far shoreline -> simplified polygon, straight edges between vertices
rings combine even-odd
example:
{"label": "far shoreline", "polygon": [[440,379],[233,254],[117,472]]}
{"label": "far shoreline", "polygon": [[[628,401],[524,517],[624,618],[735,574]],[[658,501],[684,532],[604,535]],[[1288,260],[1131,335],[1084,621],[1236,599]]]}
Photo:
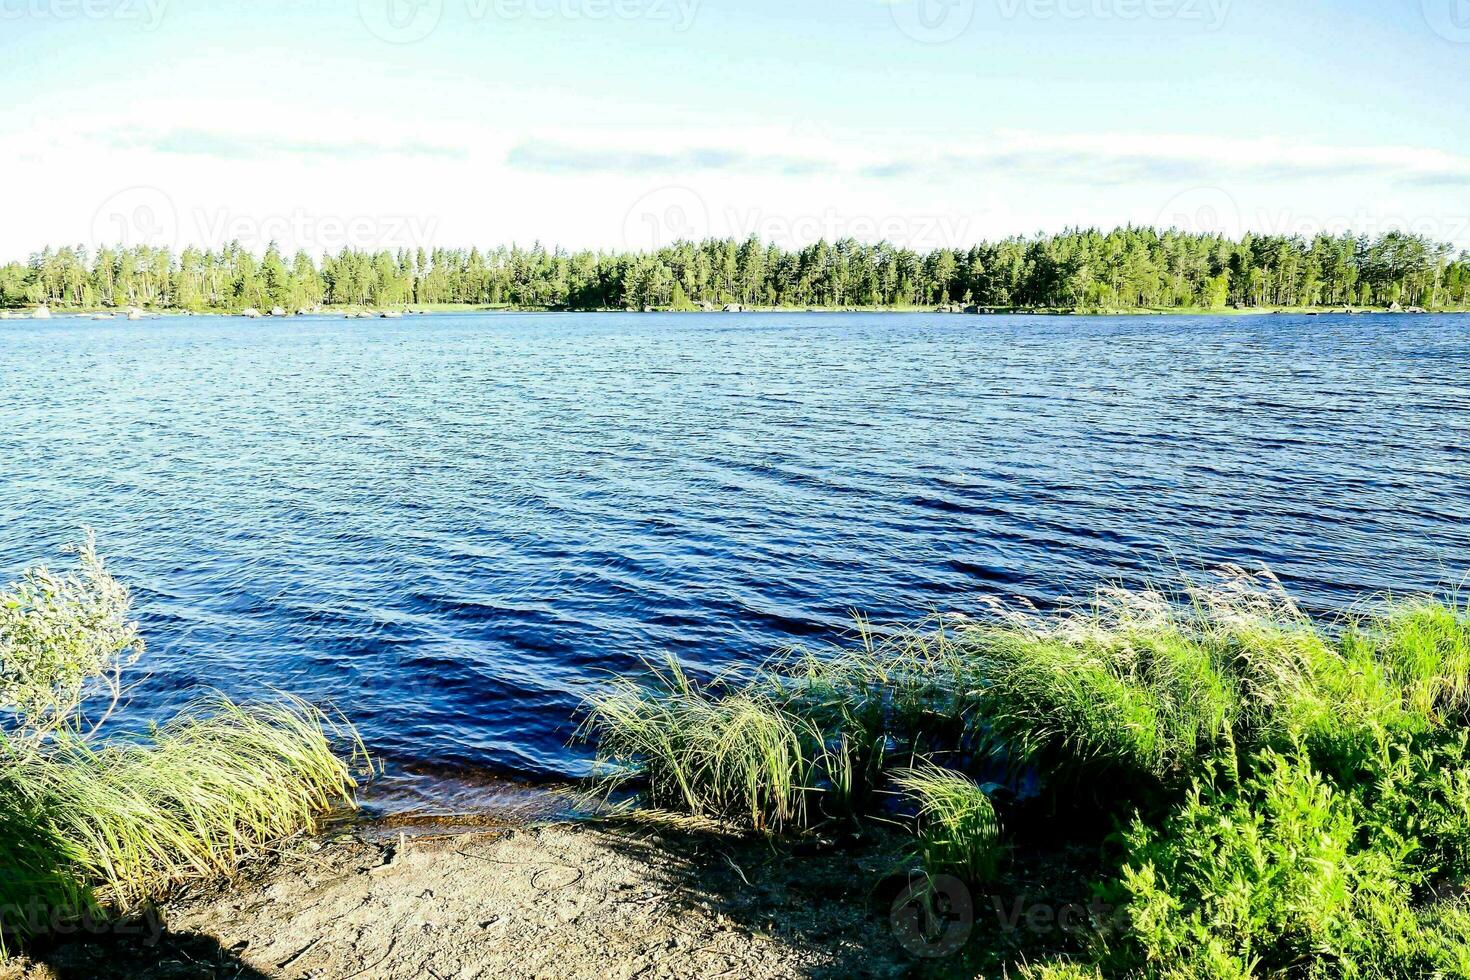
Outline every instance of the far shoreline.
{"label": "far shoreline", "polygon": [[1470,307],[1396,309],[1382,306],[1244,307],[1141,307],[1119,308],[979,307],[895,306],[743,306],[733,309],[655,307],[642,309],[622,308],[586,308],[468,304],[416,304],[390,307],[325,306],[318,309],[274,313],[240,309],[155,309],[138,306],[136,315],[130,315],[130,308],[102,307],[51,307],[38,317],[35,307],[0,308],[0,320],[91,319],[100,322],[119,320],[134,321],[183,317],[220,317],[269,320],[313,319],[390,319],[442,315],[487,314],[516,315],[537,314],[693,314],[732,316],[755,314],[931,314],[966,317],[970,316],[1107,317],[1238,317],[1284,315],[1310,316],[1415,315],[1467,315]]}

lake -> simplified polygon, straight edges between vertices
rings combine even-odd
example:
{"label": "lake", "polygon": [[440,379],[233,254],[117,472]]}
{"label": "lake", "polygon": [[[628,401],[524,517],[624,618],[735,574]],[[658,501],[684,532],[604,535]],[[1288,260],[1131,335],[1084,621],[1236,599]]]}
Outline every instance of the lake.
{"label": "lake", "polygon": [[129,716],[151,716],[209,687],[244,696],[275,688],[338,702],[395,769],[429,763],[537,778],[580,774],[587,756],[566,744],[588,684],[672,652],[701,671],[836,637],[857,609],[881,621],[976,609],[983,597],[1023,597],[1043,605],[1109,581],[1168,580],[1176,566],[1266,562],[1313,608],[1334,609],[1366,591],[1424,591],[1459,582],[1470,566],[1470,318],[1449,316],[1035,317],[870,314],[510,315],[422,316],[401,320],[178,318],[129,323],[62,319],[0,323],[0,568],[9,575],[92,526],[117,573],[132,586],[150,644]]}

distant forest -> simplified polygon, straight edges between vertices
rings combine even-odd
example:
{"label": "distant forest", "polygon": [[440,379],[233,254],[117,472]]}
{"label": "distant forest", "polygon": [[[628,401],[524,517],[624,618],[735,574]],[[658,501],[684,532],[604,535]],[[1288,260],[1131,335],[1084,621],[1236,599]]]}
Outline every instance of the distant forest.
{"label": "distant forest", "polygon": [[915,307],[962,304],[991,308],[1084,310],[1309,306],[1416,306],[1439,309],[1470,306],[1470,255],[1416,235],[1286,237],[1248,235],[1241,239],[1130,227],[1112,231],[1082,230],[925,252],[847,240],[790,250],[748,239],[677,243],[652,253],[566,252],[538,246],[459,250],[350,250],[314,258],[304,251],[287,258],[272,244],[261,257],[236,244],[216,251],[146,247],[48,249],[0,268],[0,305],[198,310],[299,309],[323,305],[398,307],[420,304],[467,304],[559,309],[688,308],[735,303],[758,307]]}

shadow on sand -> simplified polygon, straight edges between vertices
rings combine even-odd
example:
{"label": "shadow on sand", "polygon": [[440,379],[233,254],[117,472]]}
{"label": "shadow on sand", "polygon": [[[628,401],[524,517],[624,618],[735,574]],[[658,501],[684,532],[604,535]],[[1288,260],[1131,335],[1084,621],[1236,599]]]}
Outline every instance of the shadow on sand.
{"label": "shadow on sand", "polygon": [[[714,910],[750,932],[766,935],[801,953],[808,963],[802,974],[821,979],[933,976],[937,965],[922,944],[916,948],[903,920],[905,863],[898,839],[884,834],[799,845],[687,827],[668,828],[618,824],[605,842],[632,860],[657,864],[674,885],[664,899],[690,913]],[[899,908],[897,928],[893,912]]]}
{"label": "shadow on sand", "polygon": [[[147,935],[80,937],[32,952],[42,970],[27,977],[102,980],[194,980],[198,978],[297,978],[375,980],[409,975],[431,977],[641,976],[671,978],[850,978],[943,977],[960,962],[905,925],[901,844],[880,832],[848,840],[791,845],[697,828],[639,823],[564,824],[506,832],[402,838],[334,845],[316,853],[328,888],[369,888],[341,904],[346,910],[382,900],[394,891],[419,893],[426,874],[441,899],[455,894],[436,928],[457,914],[539,928],[534,942],[495,940],[490,934],[451,930],[418,960],[376,958],[351,941],[355,929],[344,920],[325,920],[301,934],[317,884],[288,860],[226,895],[220,907],[249,910],[247,925],[222,929],[219,935],[251,937],[220,940],[157,928]],[[552,881],[538,866],[563,867],[559,861],[580,861],[564,889],[517,902],[497,896],[492,883],[457,892],[452,880],[489,868],[501,881],[528,875],[531,883]],[[330,960],[288,955],[297,943],[321,943],[343,953]],[[572,897],[581,917],[562,923],[547,910]],[[395,942],[399,952],[418,943],[418,925]],[[287,943],[281,939],[293,925],[299,930]],[[941,943],[949,925],[938,923]]]}
{"label": "shadow on sand", "polygon": [[210,936],[176,934],[164,931],[154,937],[93,937],[73,939],[33,951],[30,971],[21,975],[28,980],[57,978],[61,980],[119,980],[137,978],[151,980],[269,980],[270,976],[246,965],[234,952],[224,949]]}

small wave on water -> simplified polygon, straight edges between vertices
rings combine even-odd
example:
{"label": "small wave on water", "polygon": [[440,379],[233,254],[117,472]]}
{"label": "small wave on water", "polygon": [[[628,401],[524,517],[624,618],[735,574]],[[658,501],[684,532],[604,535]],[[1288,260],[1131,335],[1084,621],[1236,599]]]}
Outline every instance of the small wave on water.
{"label": "small wave on water", "polygon": [[1107,581],[1168,577],[1176,565],[1267,562],[1311,608],[1334,609],[1368,591],[1430,591],[1470,572],[1470,378],[1463,369],[1470,317],[1080,317],[1072,318],[781,314],[749,315],[444,315],[403,321],[172,319],[141,322],[13,321],[0,328],[0,564],[9,575],[92,526],[118,574],[133,586],[150,645],[129,716],[152,717],[209,687],[244,697],[275,688],[338,704],[390,766],[376,804],[388,811],[454,812],[478,798],[513,799],[519,791],[489,777],[544,781],[584,775],[589,754],[570,742],[580,701],[601,679],[673,653],[698,674],[839,636],[856,609],[880,622],[977,607],[984,598],[1022,597],[1043,606]]}

